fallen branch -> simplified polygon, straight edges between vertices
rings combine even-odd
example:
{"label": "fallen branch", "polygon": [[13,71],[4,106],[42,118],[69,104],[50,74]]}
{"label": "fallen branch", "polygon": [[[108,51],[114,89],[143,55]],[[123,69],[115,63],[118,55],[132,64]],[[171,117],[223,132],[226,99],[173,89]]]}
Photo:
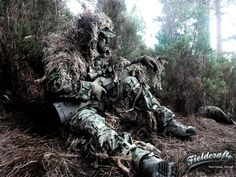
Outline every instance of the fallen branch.
{"label": "fallen branch", "polygon": [[149,143],[146,143],[142,141],[133,141],[135,142],[133,143],[139,147],[143,148],[150,151],[155,151],[159,153],[160,153],[162,152],[153,145]]}

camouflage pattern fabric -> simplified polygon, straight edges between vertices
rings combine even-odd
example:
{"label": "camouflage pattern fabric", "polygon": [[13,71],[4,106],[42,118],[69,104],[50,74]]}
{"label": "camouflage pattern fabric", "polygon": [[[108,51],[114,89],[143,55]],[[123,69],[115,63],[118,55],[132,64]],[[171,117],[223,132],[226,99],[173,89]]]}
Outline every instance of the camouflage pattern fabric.
{"label": "camouflage pattern fabric", "polygon": [[[175,116],[175,115],[172,111],[165,107],[160,105],[160,104],[157,100],[151,93],[146,85],[142,84],[140,84],[136,77],[131,76],[127,76],[129,77],[123,78],[121,83],[125,86],[123,86],[124,90],[124,95],[125,97],[128,96],[132,102],[137,100],[133,100],[138,96],[139,97],[137,101],[138,104],[139,100],[143,101],[144,100],[145,105],[141,104],[137,105],[136,106],[134,102],[133,108],[137,107],[142,110],[150,111],[155,113],[155,117],[159,120],[156,120],[160,126],[166,126]],[[142,106],[141,108],[140,105]]]}
{"label": "camouflage pattern fabric", "polygon": [[[94,138],[95,142],[97,142],[97,148],[102,152],[110,154],[116,154],[131,155],[133,158],[133,160],[138,166],[140,158],[144,155],[151,153],[151,152],[137,148],[132,142],[131,136],[127,133],[123,133],[120,135],[114,130],[105,125],[105,118],[97,113],[96,109],[91,107],[82,110],[68,122],[71,130],[75,132],[81,132],[81,131],[85,132]],[[168,109],[160,105],[158,101],[154,98],[148,89],[140,84],[136,78],[132,76],[124,77],[121,82],[123,89],[124,96],[128,96],[132,100],[138,95],[141,88],[141,94],[140,96],[144,98],[145,102],[145,107],[143,107],[143,110],[151,110],[157,112],[161,122],[166,125],[170,120],[172,120],[175,115]]]}
{"label": "camouflage pattern fabric", "polygon": [[[149,151],[138,148],[134,145],[130,136],[128,133],[119,134],[113,129],[109,127],[105,124],[105,118],[98,114],[94,104],[94,96],[92,91],[93,83],[85,78],[90,70],[96,71],[104,67],[110,62],[105,62],[112,57],[100,55],[97,50],[98,32],[110,32],[106,35],[112,35],[112,31],[106,31],[105,27],[113,28],[109,26],[110,22],[107,18],[99,18],[103,16],[101,15],[98,17],[91,15],[91,17],[82,16],[78,19],[77,28],[73,28],[62,34],[51,34],[43,40],[43,44],[44,52],[45,76],[40,80],[45,82],[45,88],[48,95],[61,100],[65,99],[79,102],[88,103],[86,107],[78,111],[79,112],[64,123],[69,126],[72,131],[77,133],[84,132],[94,138],[98,150],[104,153],[130,155],[138,168],[140,159],[145,155],[153,153]],[[143,110],[154,112],[158,122],[165,126],[169,121],[173,119],[174,115],[170,110],[160,105],[158,101],[153,96],[146,85],[139,83],[138,79],[132,76],[128,76],[122,72],[121,75],[114,73],[113,78],[115,83],[119,84],[122,89],[122,97],[128,97],[133,104],[132,107],[135,108],[138,106]],[[127,61],[122,64],[130,64]],[[136,104],[141,102],[144,100],[143,104]],[[96,100],[100,104],[104,103]]]}
{"label": "camouflage pattern fabric", "polygon": [[225,113],[224,112],[223,110],[218,107],[214,106],[203,106],[201,107],[200,107],[197,113],[197,115],[210,118],[214,119],[217,123],[218,122],[226,124],[236,124],[234,120],[229,116]]}
{"label": "camouflage pattern fabric", "polygon": [[95,140],[97,148],[98,151],[112,155],[128,155],[132,157],[134,163],[138,166],[140,160],[144,155],[151,154],[151,152],[146,150],[141,149],[137,147],[133,144],[131,136],[128,133],[124,132],[120,134],[119,134],[113,129],[109,127],[105,124],[105,118],[98,114],[95,108],[86,108],[80,111],[69,121],[67,123],[72,131],[77,133],[84,132],[91,136]]}
{"label": "camouflage pattern fabric", "polygon": [[[123,133],[120,135],[114,130],[105,125],[105,118],[101,116],[97,113],[96,109],[91,105],[80,111],[74,116],[66,123],[70,128],[74,132],[85,132],[89,135],[94,138],[97,146],[97,149],[104,153],[113,154],[118,154],[129,155],[133,157],[133,160],[137,166],[141,157],[144,155],[151,153],[151,152],[137,148],[132,142],[130,135],[126,133]],[[52,72],[50,76],[46,85],[48,90],[52,92],[59,97],[68,98],[72,98],[84,102],[90,101],[92,99],[91,94],[91,82],[87,81],[79,80],[74,80],[71,76],[70,71],[66,65],[61,65],[54,73]],[[138,79],[132,76],[124,77],[120,82],[123,90],[122,92],[124,97],[128,97],[132,103],[137,97],[137,102],[144,100],[143,108],[142,106],[141,109],[146,110],[153,111],[157,114],[158,122],[165,126],[175,116],[170,110],[165,107],[160,105],[159,103],[153,96],[145,85],[139,83]]]}
{"label": "camouflage pattern fabric", "polygon": [[[123,133],[120,135],[114,130],[105,125],[105,118],[101,116],[97,113],[96,108],[88,107],[78,112],[75,116],[74,116],[66,123],[70,128],[74,132],[85,132],[89,135],[94,138],[97,146],[97,149],[104,153],[112,154],[116,154],[131,155],[135,164],[138,165],[141,158],[144,155],[151,153],[151,152],[137,148],[132,142],[130,135],[126,133]],[[158,101],[153,97],[149,90],[145,86],[140,84],[136,78],[132,76],[124,77],[120,82],[123,88],[123,96],[128,96],[132,102],[138,95],[140,100],[144,99],[145,101],[144,107],[141,108],[144,110],[156,111],[159,119],[158,121],[165,125],[171,120],[173,119],[174,115],[170,110],[160,105]],[[84,81],[75,81],[68,77],[65,69],[61,68],[57,74],[53,74],[58,76],[48,82],[48,88],[53,89],[54,93],[60,94],[61,97],[73,97],[79,100],[87,101],[91,99],[91,86],[90,82]]]}

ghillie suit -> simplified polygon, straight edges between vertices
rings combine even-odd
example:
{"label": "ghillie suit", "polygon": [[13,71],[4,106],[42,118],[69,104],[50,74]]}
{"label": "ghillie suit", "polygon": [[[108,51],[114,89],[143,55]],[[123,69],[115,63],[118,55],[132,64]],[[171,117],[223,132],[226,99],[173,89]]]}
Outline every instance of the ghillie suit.
{"label": "ghillie suit", "polygon": [[164,66],[167,62],[165,57],[158,57],[155,59],[157,66],[157,71],[155,72],[152,70],[147,70],[147,68],[145,66],[141,65],[134,65],[128,68],[130,75],[136,76],[141,82],[145,83],[150,86],[152,90],[159,91],[163,90],[162,89],[162,85],[161,76],[165,68]]}
{"label": "ghillie suit", "polygon": [[214,119],[217,122],[227,124],[236,124],[234,120],[229,116],[225,113],[224,112],[223,110],[218,107],[214,106],[203,106],[201,107],[200,107],[197,113],[197,115],[199,115],[205,117]]}
{"label": "ghillie suit", "polygon": [[162,133],[173,133],[182,136],[190,136],[196,133],[195,127],[182,125],[174,119],[175,115],[168,109],[160,105],[150,92],[147,85],[132,75],[129,75],[130,71],[127,67],[139,63],[151,68],[155,71],[158,69],[154,59],[147,56],[143,56],[130,62],[120,57],[116,57],[108,47],[109,38],[116,36],[112,30],[112,22],[107,16],[101,13],[92,14],[88,12],[85,12],[78,17],[74,26],[70,27],[68,31],[60,34],[51,34],[43,39],[43,43],[44,53],[45,75],[40,81],[44,82],[45,88],[47,95],[52,101],[58,113],[62,123],[69,127],[71,131],[79,133],[84,132],[94,139],[96,150],[101,153],[105,153],[111,155],[128,156],[139,171],[147,176],[176,176],[176,169],[173,164],[158,158],[149,150],[145,150],[135,145],[131,137],[128,133],[118,133],[111,127],[106,124],[103,112],[107,106],[115,105],[118,100],[128,99],[132,106],[133,111],[142,110],[151,113],[154,121],[159,123],[162,127]]}

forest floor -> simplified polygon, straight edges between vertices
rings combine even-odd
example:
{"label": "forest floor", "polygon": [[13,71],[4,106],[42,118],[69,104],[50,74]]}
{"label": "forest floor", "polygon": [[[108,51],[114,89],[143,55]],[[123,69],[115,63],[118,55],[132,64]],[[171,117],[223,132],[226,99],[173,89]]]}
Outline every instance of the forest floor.
{"label": "forest floor", "polygon": [[[90,154],[92,146],[90,146],[91,139],[87,139],[83,136],[70,134],[68,130],[63,129],[63,132],[55,126],[32,122],[20,111],[0,107],[0,177],[32,177],[39,176],[56,177],[67,176],[73,177],[78,176],[93,177],[97,176],[110,177],[135,176],[132,168],[129,174],[125,173],[116,163],[114,159],[104,158],[101,161]],[[201,117],[198,117],[194,116],[184,117],[178,116],[178,120],[187,124],[195,126],[199,132],[194,137],[187,139],[179,139],[175,137],[165,137],[158,135],[138,126],[136,122],[132,120],[125,120],[119,121],[120,126],[119,131],[126,131],[132,134],[132,137],[137,140],[153,144],[157,149],[161,151],[158,155],[167,160],[176,162],[179,170],[179,176],[186,176],[202,177],[206,176],[215,177],[233,177],[236,173],[236,126],[219,124],[213,120]],[[223,152],[227,150],[234,157],[234,161],[226,166],[212,168],[202,167],[190,172],[186,162],[187,157],[194,155],[200,155],[203,153]],[[122,164],[127,167],[131,167],[128,162],[122,160]],[[36,115],[37,118],[42,115]]]}

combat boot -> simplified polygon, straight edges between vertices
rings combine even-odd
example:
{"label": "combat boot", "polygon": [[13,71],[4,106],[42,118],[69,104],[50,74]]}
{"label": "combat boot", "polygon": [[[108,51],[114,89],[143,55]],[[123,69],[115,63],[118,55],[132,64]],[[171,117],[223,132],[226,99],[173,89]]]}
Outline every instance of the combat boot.
{"label": "combat boot", "polygon": [[163,130],[162,134],[167,135],[173,134],[179,137],[188,137],[196,134],[197,132],[195,127],[182,124],[182,123],[177,121],[176,119],[172,119],[167,125],[164,129],[164,132]]}
{"label": "combat boot", "polygon": [[147,177],[177,177],[177,168],[175,164],[176,163],[171,163],[165,160],[157,158],[158,157],[152,156],[144,156],[140,163],[139,167],[141,175]]}

